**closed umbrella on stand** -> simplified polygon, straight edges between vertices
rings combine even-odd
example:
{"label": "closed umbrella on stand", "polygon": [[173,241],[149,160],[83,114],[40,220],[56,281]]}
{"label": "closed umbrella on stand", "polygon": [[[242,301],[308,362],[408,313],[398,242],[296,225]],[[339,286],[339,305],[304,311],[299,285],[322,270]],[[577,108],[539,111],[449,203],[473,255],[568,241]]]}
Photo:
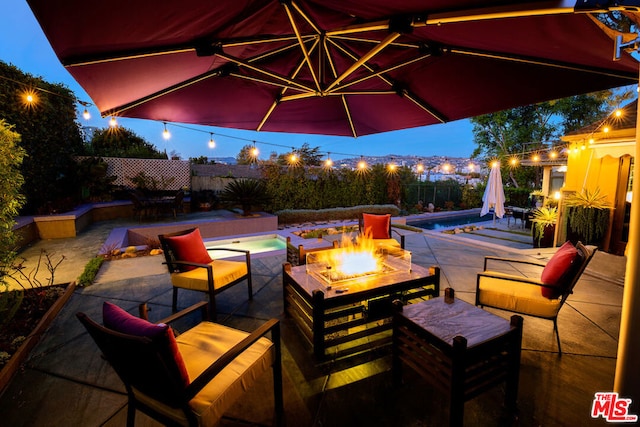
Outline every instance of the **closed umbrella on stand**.
{"label": "closed umbrella on stand", "polygon": [[498,162],[493,162],[491,166],[491,170],[483,198],[483,205],[481,211],[480,216],[486,215],[493,206],[493,219],[494,225],[496,216],[502,218],[505,212],[504,205],[505,198],[504,194],[502,181],[501,177],[500,166]]}

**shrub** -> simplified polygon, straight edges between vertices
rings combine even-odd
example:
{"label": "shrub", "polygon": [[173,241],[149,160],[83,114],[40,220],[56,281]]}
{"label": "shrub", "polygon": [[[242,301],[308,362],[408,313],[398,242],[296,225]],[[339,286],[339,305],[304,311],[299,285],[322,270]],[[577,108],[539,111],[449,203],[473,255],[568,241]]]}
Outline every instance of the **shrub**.
{"label": "shrub", "polygon": [[393,216],[399,215],[400,211],[398,207],[389,203],[388,205],[362,205],[345,208],[334,208],[313,210],[309,209],[291,210],[284,210],[274,213],[278,216],[278,220],[280,224],[303,223],[313,221],[348,220],[353,220],[358,218],[363,212],[381,214],[389,213]]}
{"label": "shrub", "polygon": [[101,257],[97,257],[92,259],[87,263],[83,272],[79,277],[77,285],[81,287],[88,286],[92,284],[101,266],[105,259]]}

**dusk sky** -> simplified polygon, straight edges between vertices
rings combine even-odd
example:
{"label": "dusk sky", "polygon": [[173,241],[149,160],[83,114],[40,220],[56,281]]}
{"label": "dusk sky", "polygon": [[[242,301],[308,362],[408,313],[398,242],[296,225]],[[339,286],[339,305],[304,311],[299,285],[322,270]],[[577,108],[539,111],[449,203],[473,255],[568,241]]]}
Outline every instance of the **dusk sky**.
{"label": "dusk sky", "polygon": [[[243,131],[223,128],[194,126],[168,123],[167,127],[173,136],[166,142],[162,137],[163,123],[154,121],[118,118],[119,125],[129,128],[161,150],[177,153],[183,159],[202,156],[213,157],[235,157],[243,146],[255,141],[261,153],[260,158],[267,158],[271,152],[283,153],[307,143],[312,147],[318,147],[323,154],[330,153],[332,158],[338,159],[347,157],[389,155],[412,155],[423,157],[438,155],[453,157],[468,157],[474,149],[472,127],[468,120],[461,120],[449,123],[355,138]],[[70,88],[81,101],[92,102],[90,98],[59,62],[26,2],[22,0],[4,0],[3,12],[0,16],[0,60],[16,66],[24,72],[41,77],[50,83],[61,83]],[[102,128],[108,127],[108,118],[102,118],[94,106],[89,109],[92,117],[89,121],[79,118],[80,124]],[[215,133],[216,149],[208,149],[209,132]]]}

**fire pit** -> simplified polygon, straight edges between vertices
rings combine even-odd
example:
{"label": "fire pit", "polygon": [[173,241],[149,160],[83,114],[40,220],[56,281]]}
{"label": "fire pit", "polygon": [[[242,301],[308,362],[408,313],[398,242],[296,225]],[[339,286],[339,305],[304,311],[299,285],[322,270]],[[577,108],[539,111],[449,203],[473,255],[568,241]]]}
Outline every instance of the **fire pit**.
{"label": "fire pit", "polygon": [[437,266],[426,268],[411,264],[411,253],[400,248],[372,245],[362,250],[368,243],[358,242],[355,246],[307,253],[306,265],[293,267],[288,263],[283,264],[283,291],[285,310],[312,345],[317,359],[323,359],[330,355],[340,357],[357,354],[391,344],[392,301],[398,299],[407,304],[438,296],[440,271]]}
{"label": "fire pit", "polygon": [[398,272],[411,272],[411,252],[395,247],[353,245],[355,246],[344,248],[344,247],[307,254],[306,267],[307,274],[311,274],[324,282],[329,290],[333,286],[342,286],[353,280],[375,277],[381,275],[387,275]]}

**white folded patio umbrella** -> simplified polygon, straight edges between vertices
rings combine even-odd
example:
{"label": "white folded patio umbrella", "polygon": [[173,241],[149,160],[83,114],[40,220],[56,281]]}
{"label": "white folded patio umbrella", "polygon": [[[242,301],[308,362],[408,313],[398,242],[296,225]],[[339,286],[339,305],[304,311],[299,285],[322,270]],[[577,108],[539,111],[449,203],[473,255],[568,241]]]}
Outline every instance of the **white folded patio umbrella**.
{"label": "white folded patio umbrella", "polygon": [[493,218],[495,223],[495,217],[503,218],[505,212],[504,205],[505,199],[499,164],[495,162],[492,166],[491,170],[483,198],[483,205],[480,213],[480,217],[486,215],[492,206],[494,209]]}

